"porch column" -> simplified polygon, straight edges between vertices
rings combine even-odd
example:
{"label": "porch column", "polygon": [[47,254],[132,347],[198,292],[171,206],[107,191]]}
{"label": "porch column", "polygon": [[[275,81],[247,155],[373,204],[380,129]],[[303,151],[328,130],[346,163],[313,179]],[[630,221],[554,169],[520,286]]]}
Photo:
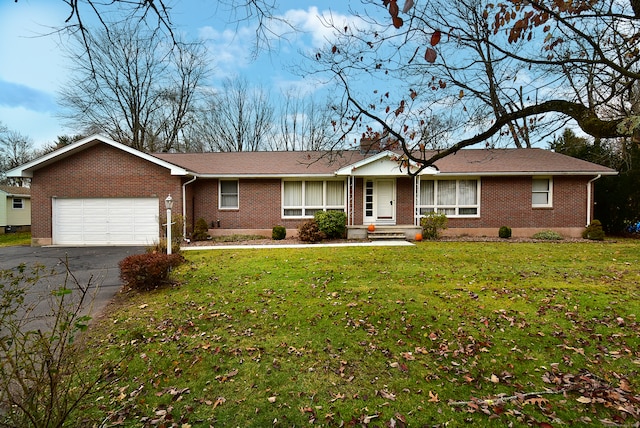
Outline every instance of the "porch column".
{"label": "porch column", "polygon": [[355,184],[355,177],[351,176],[347,176],[347,198],[348,202],[347,211],[348,223],[349,227],[354,225],[354,202],[355,188],[354,190]]}
{"label": "porch column", "polygon": [[420,223],[420,210],[419,206],[420,198],[420,176],[414,176],[414,225],[419,227]]}

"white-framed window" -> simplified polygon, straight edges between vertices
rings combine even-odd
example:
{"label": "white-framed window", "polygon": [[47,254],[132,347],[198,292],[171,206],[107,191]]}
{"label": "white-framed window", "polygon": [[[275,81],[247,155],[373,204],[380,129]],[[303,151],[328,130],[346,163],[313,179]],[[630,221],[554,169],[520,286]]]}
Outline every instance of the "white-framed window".
{"label": "white-framed window", "polygon": [[238,180],[219,180],[219,209],[223,210],[230,209],[239,209],[239,197]]}
{"label": "white-framed window", "polygon": [[22,198],[13,198],[13,200],[12,205],[13,209],[23,209],[24,207],[24,202]]}
{"label": "white-framed window", "polygon": [[313,217],[317,211],[327,211],[332,210],[341,211],[345,211],[346,198],[345,185],[345,180],[334,180],[324,181],[284,180],[282,183],[282,217]]}
{"label": "white-framed window", "polygon": [[420,182],[419,211],[420,215],[425,215],[431,213],[442,213],[449,217],[478,217],[480,212],[480,180],[476,179],[466,179],[462,180],[450,179],[432,180],[422,179]]}
{"label": "white-framed window", "polygon": [[552,207],[552,196],[553,184],[551,178],[533,178],[532,183],[532,208],[545,208]]}

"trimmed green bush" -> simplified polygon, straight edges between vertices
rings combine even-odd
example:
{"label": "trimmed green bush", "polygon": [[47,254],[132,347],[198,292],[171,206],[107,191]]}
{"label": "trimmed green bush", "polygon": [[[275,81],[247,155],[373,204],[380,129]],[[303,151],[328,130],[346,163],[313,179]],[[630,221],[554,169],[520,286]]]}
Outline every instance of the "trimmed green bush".
{"label": "trimmed green bush", "polygon": [[534,234],[532,238],[534,239],[547,240],[562,240],[563,238],[560,234],[554,231],[548,230],[544,230],[546,231],[541,231]]}
{"label": "trimmed green bush", "polygon": [[346,231],[346,224],[347,218],[346,213],[341,211],[331,210],[329,211],[320,211],[316,212],[314,218],[321,232],[325,234],[327,238],[344,238]]}
{"label": "trimmed green bush", "polygon": [[506,226],[502,226],[499,230],[498,236],[503,239],[507,239],[511,238],[512,234],[512,231],[510,227]]}
{"label": "trimmed green bush", "polygon": [[120,272],[120,277],[126,286],[132,289],[143,291],[152,290],[167,282],[171,268],[176,267],[183,263],[186,260],[179,254],[147,253],[129,256],[119,262]]}
{"label": "trimmed green bush", "polygon": [[204,218],[199,218],[196,222],[192,236],[193,241],[200,241],[207,240],[211,237],[208,233],[208,224]]}
{"label": "trimmed green bush", "polygon": [[600,221],[595,218],[583,232],[581,236],[585,239],[595,240],[602,241],[605,237],[605,233],[603,229],[602,225]]}
{"label": "trimmed green bush", "polygon": [[322,240],[326,238],[326,236],[319,228],[315,220],[312,219],[303,223],[298,226],[298,237],[301,241],[308,242],[317,242]]}
{"label": "trimmed green bush", "polygon": [[286,228],[283,226],[278,225],[273,227],[272,232],[272,239],[277,240],[282,240],[286,238]]}
{"label": "trimmed green bush", "polygon": [[422,217],[420,223],[423,230],[423,239],[434,240],[439,238],[441,231],[447,229],[448,225],[448,220],[445,214],[430,213]]}

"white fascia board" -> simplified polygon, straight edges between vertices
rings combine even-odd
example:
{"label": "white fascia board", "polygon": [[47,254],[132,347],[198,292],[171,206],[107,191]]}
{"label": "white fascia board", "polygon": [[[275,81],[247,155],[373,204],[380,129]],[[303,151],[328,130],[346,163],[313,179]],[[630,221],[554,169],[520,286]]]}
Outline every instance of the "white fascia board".
{"label": "white fascia board", "polygon": [[[397,161],[392,159],[398,158],[399,154],[389,151],[384,151],[337,170],[335,174],[338,176],[387,176],[391,177],[408,176],[407,171],[402,169]],[[409,162],[412,168],[418,168],[418,165],[413,162]]]}
{"label": "white fascia board", "polygon": [[202,179],[268,179],[272,178],[275,179],[301,179],[308,180],[331,179],[336,178],[336,174],[197,174],[193,173],[192,175]]}
{"label": "white fascia board", "polygon": [[472,177],[507,177],[538,176],[542,177],[557,176],[586,176],[609,175],[618,175],[618,171],[610,172],[586,171],[572,172],[550,171],[523,171],[521,172],[482,172],[464,173],[460,172],[454,173],[440,172],[438,175],[442,177],[463,177],[467,176]]}
{"label": "white fascia board", "polygon": [[172,175],[187,175],[188,171],[183,168],[157,158],[153,156],[139,151],[123,144],[101,135],[97,134],[83,139],[47,154],[30,162],[10,170],[6,172],[7,177],[33,177],[33,170],[71,155],[93,145],[97,142],[105,143],[113,147],[170,170]]}

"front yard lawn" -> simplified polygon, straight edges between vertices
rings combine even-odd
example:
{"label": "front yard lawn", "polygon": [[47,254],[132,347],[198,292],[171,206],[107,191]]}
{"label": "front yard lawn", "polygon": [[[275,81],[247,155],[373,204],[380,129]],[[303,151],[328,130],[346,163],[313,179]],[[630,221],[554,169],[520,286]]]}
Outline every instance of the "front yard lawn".
{"label": "front yard lawn", "polygon": [[17,246],[27,246],[31,244],[31,232],[19,232],[17,233],[10,233],[0,234],[0,247]]}
{"label": "front yard lawn", "polygon": [[121,361],[97,398],[73,419],[80,421],[106,421],[105,426],[225,427],[308,426],[553,426],[616,425],[635,426],[640,419],[640,323],[640,253],[637,240],[614,243],[490,243],[424,242],[412,247],[369,247],[192,251],[185,254],[188,262],[174,273],[175,286],[141,294],[131,293],[88,333],[87,371],[100,366],[100,360]]}

